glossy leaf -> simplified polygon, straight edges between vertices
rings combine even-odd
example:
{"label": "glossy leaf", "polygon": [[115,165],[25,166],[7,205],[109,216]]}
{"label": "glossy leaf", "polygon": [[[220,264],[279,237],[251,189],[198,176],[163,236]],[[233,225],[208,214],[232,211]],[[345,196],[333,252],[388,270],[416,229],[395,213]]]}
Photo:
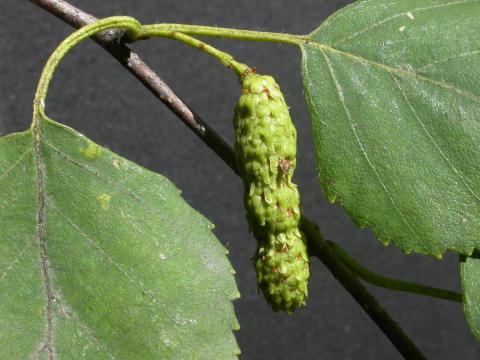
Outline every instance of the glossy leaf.
{"label": "glossy leaf", "polygon": [[480,219],[480,159],[477,152],[480,147],[480,2],[476,0],[395,0],[368,0],[356,2],[333,15],[309,36],[310,41],[302,47],[304,84],[311,113],[318,157],[318,168],[322,188],[328,198],[341,204],[360,227],[368,226],[384,244],[392,242],[408,253],[412,251],[439,257],[448,249],[460,253],[469,254],[480,245],[479,229]]}
{"label": "glossy leaf", "polygon": [[37,159],[32,131],[10,135],[0,140],[0,359],[52,358],[52,353],[59,359],[234,359],[239,351],[231,328],[238,328],[231,301],[239,295],[235,285],[232,268],[225,255],[226,251],[211,232],[213,226],[184,202],[177,188],[165,178],[128,161],[95,144],[77,132],[45,118],[41,126],[39,155]]}

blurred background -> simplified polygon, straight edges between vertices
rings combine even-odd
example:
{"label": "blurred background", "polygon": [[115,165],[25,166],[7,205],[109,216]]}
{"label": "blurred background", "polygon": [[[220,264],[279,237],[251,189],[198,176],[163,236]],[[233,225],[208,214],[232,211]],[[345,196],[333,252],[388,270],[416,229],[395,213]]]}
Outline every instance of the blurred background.
{"label": "blurred background", "polygon": [[[236,281],[242,296],[234,305],[242,329],[236,335],[242,352],[241,359],[401,359],[400,355],[378,328],[318,260],[313,259],[308,306],[289,316],[273,312],[258,293],[251,259],[256,247],[255,239],[249,234],[242,201],[243,186],[239,178],[176,117],[107,53],[91,41],[85,41],[68,55],[55,74],[47,102],[47,115],[76,129],[115,152],[169,178],[181,189],[186,200],[216,225],[215,234],[230,252],[229,258],[237,272]],[[295,179],[301,191],[303,211],[318,223],[325,237],[339,243],[371,270],[388,275],[459,291],[459,265],[456,255],[448,254],[440,261],[417,255],[406,255],[392,247],[383,247],[368,230],[358,230],[339,206],[328,204],[319,187],[315,167],[315,152],[311,135],[311,124],[303,92],[300,74],[300,53],[296,47],[286,45],[207,39],[210,43],[232,54],[240,61],[256,67],[259,73],[272,74],[281,86],[298,130],[298,163]],[[165,22],[210,25],[299,34],[309,33],[333,12],[351,2],[335,0],[259,1],[101,0],[71,0],[73,4],[98,17],[129,14],[144,23]],[[52,51],[73,29],[28,1],[2,0],[0,4],[0,94],[0,136],[29,127],[34,92],[41,70]],[[154,39],[133,44],[132,48],[199,114],[229,142],[233,143],[232,114],[240,89],[236,77],[203,53],[167,39]],[[480,358],[480,347],[470,334],[460,304],[385,290],[369,286],[369,288],[429,359]]]}

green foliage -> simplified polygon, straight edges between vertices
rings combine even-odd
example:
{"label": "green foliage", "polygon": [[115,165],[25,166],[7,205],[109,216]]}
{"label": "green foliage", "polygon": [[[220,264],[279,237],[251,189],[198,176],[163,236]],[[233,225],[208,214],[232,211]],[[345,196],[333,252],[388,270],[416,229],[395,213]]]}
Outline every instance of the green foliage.
{"label": "green foliage", "polygon": [[461,260],[461,277],[465,315],[468,323],[473,334],[480,341],[480,263],[480,259],[475,257],[463,257]]}
{"label": "green foliage", "polygon": [[250,73],[242,79],[242,94],[236,106],[234,119],[236,159],[241,171],[245,187],[245,205],[250,226],[258,242],[258,249],[254,260],[258,283],[266,298],[275,311],[282,310],[289,313],[305,303],[309,274],[308,256],[305,237],[299,228],[300,211],[299,207],[300,203],[299,195],[296,185],[291,182],[296,163],[296,130],[290,118],[288,108],[278,85],[272,77]]}
{"label": "green foliage", "polygon": [[479,232],[480,210],[480,159],[478,155],[480,140],[478,107],[480,99],[480,22],[480,2],[464,0],[455,1],[445,0],[397,1],[369,0],[356,2],[333,15],[309,36],[309,42],[302,46],[304,83],[312,118],[318,157],[318,167],[322,189],[332,202],[338,201],[360,227],[369,226],[383,244],[392,242],[407,253],[416,252],[441,258],[446,249],[467,255],[462,264],[462,282],[467,320],[475,336],[480,339],[479,261],[468,257],[480,244]]}
{"label": "green foliage", "polygon": [[477,154],[480,143],[479,121],[480,79],[480,1],[427,0],[401,1],[370,0],[356,2],[333,15],[308,37],[310,41],[302,46],[304,83],[311,113],[318,156],[318,168],[322,187],[329,200],[340,202],[359,226],[368,226],[384,244],[392,242],[407,253],[414,252],[440,257],[447,250],[469,255],[480,243],[479,233],[480,209],[480,159]]}
{"label": "green foliage", "polygon": [[238,350],[231,328],[238,328],[230,300],[238,297],[231,266],[225,256],[226,251],[211,233],[212,225],[183,201],[177,188],[165,178],[128,161],[95,144],[77,132],[47,119],[41,119],[39,137],[40,153],[36,158],[33,130],[0,138],[0,329],[1,359],[44,358],[51,350],[60,359],[180,359],[236,359]]}
{"label": "green foliage", "polygon": [[[447,249],[462,254],[461,274],[466,317],[475,336],[480,340],[480,262],[478,258],[480,209],[478,105],[480,101],[480,2],[473,0],[364,0],[342,9],[307,36],[174,24],[142,25],[131,17],[114,17],[101,20],[74,33],[59,46],[45,67],[37,92],[32,130],[0,138],[0,325],[1,358],[53,358],[53,353],[62,358],[154,358],[223,359],[236,358],[238,349],[231,330],[238,327],[230,301],[239,296],[224,249],[211,234],[212,225],[182,201],[177,189],[167,180],[112,153],[75,132],[41,115],[49,82],[59,61],[79,41],[108,28],[126,28],[128,41],[155,36],[170,37],[208,53],[242,76],[242,94],[235,109],[235,154],[245,186],[244,198],[250,227],[259,243],[254,260],[258,284],[273,309],[289,312],[306,303],[309,263],[305,236],[299,228],[301,198],[292,178],[296,163],[296,132],[280,89],[273,78],[245,72],[246,66],[235,61],[231,56],[188,35],[202,35],[285,43],[301,45],[303,60],[302,74],[313,123],[321,185],[330,202],[339,202],[360,227],[369,226],[383,244],[393,243],[407,253],[416,252],[440,258]],[[362,270],[357,273],[382,286],[458,301],[456,293],[386,279]],[[334,259],[352,268],[359,266],[337,251]]]}

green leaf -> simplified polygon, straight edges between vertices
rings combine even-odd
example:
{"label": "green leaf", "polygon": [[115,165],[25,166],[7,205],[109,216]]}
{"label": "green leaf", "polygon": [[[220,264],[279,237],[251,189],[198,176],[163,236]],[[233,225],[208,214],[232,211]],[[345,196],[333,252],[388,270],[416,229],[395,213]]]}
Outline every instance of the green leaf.
{"label": "green leaf", "polygon": [[480,275],[480,258],[466,257],[461,260],[461,278],[464,308],[464,310],[467,321],[474,336],[480,341],[480,281],[479,283]]}
{"label": "green leaf", "polygon": [[168,180],[122,158],[99,146],[73,130],[47,119],[42,119],[39,132],[29,131],[0,138],[0,339],[2,359],[54,358],[71,359],[237,359],[238,348],[231,330],[238,328],[231,301],[239,296],[234,280],[232,268],[225,255],[226,251],[211,232],[212,225],[183,201],[177,188]]}
{"label": "green leaf", "polygon": [[384,244],[392,242],[408,253],[412,251],[439,257],[447,250],[469,255],[479,245],[480,203],[480,158],[477,153],[480,146],[479,102],[480,97],[480,2],[476,0],[400,0],[394,1],[368,0],[357,2],[336,13],[310,35],[307,43],[302,45],[303,61],[303,78],[313,122],[321,185],[329,200],[339,202],[359,226],[368,226]]}

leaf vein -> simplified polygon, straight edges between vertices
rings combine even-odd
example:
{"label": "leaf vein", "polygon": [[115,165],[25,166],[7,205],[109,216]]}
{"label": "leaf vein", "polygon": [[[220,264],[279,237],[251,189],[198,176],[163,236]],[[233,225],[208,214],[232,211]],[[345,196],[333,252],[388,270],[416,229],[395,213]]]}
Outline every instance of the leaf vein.
{"label": "leaf vein", "polygon": [[64,303],[61,308],[61,311],[67,319],[72,320],[77,323],[77,324],[95,343],[98,347],[103,348],[108,355],[110,359],[116,360],[117,359],[114,355],[110,353],[106,346],[99,340],[95,337],[91,330],[76,316],[75,315],[72,310],[68,308]]}
{"label": "leaf vein", "polygon": [[29,146],[21,155],[19,158],[12,163],[11,164],[0,176],[0,180],[2,180],[4,178],[19,165],[22,161],[29,153],[33,151],[33,148]]}
{"label": "leaf vein", "polygon": [[[85,170],[104,182],[113,188],[120,188],[132,198],[152,214],[157,215],[164,216],[152,208],[145,203],[140,196],[130,190],[122,185],[118,183],[114,183],[110,181],[96,171],[74,159],[66,153],[60,149],[59,149],[45,139],[42,141],[53,150],[65,159],[71,163]],[[163,194],[158,193],[162,198],[162,200],[166,200]]]}
{"label": "leaf vein", "polygon": [[330,60],[326,54],[322,50],[322,54],[324,57],[331,76],[335,84],[338,96],[348,120],[350,124],[350,127],[354,135],[361,152],[367,163],[372,170],[380,184],[383,190],[386,194],[390,200],[395,209],[399,214],[403,221],[415,237],[421,242],[426,250],[426,247],[424,242],[415,231],[407,220],[402,212],[396,203],[392,195],[383,181],[380,175],[377,170],[373,164],[370,160],[368,155],[358,134],[355,129],[350,112],[345,104],[345,100],[342,87],[339,82],[336,76],[334,71]]}
{"label": "leaf vein", "polygon": [[19,264],[25,252],[30,248],[33,243],[34,238],[27,242],[27,243],[24,247],[15,257],[9,264],[6,268],[6,269],[0,276],[0,283],[4,279],[9,272],[18,264]]}
{"label": "leaf vein", "polygon": [[309,42],[306,46],[311,46],[316,48],[323,52],[326,51],[343,56],[366,65],[378,68],[388,73],[417,79],[432,84],[450,92],[469,98],[477,102],[480,102],[480,96],[446,82],[435,80],[406,69],[396,68],[361,57],[348,52],[345,52],[321,43]]}
{"label": "leaf vein", "polygon": [[393,76],[395,83],[403,97],[417,121],[421,126],[423,131],[426,133],[429,139],[433,144],[444,160],[450,167],[454,172],[458,178],[462,181],[465,186],[474,197],[478,200],[480,200],[480,197],[468,183],[465,179],[463,175],[453,164],[446,155],[430,133],[422,120],[418,115],[409,99],[408,98],[404,90],[397,79]]}
{"label": "leaf vein", "polygon": [[342,43],[353,39],[360,35],[388,22],[393,20],[402,16],[412,16],[412,14],[416,12],[425,11],[445,7],[459,5],[467,3],[475,2],[471,0],[461,0],[459,1],[455,1],[448,3],[442,4],[438,4],[425,7],[411,9],[400,13],[395,14],[389,17],[383,19],[350,35],[339,40],[333,43],[332,46],[335,46]]}
{"label": "leaf vein", "polygon": [[75,223],[63,212],[55,206],[51,198],[49,198],[48,205],[52,208],[78,233],[91,245],[113,264],[127,279],[139,287],[141,290],[149,295],[154,303],[161,303],[151,291],[147,289],[145,285],[141,281],[137,279],[126,270],[117,262],[113,258],[110,254],[109,254],[92,238],[87,234]]}
{"label": "leaf vein", "polygon": [[416,70],[420,72],[423,71],[429,67],[442,63],[452,60],[462,57],[479,54],[480,50],[474,50],[472,51],[464,52],[456,55],[435,61],[428,64]]}
{"label": "leaf vein", "polygon": [[[35,186],[37,193],[36,230],[36,239],[38,239],[40,257],[46,303],[44,312],[47,324],[45,331],[45,338],[43,342],[43,348],[38,350],[38,355],[43,351],[48,351],[48,360],[55,360],[56,357],[53,334],[54,330],[54,324],[52,312],[53,302],[54,297],[52,288],[53,288],[51,279],[47,253],[47,245],[45,229],[45,222],[46,210],[45,206],[46,196],[45,190],[46,172],[44,163],[41,155],[41,139],[40,128],[37,126],[33,126],[33,147],[35,154],[36,178]],[[36,115],[34,112],[34,121]]]}

